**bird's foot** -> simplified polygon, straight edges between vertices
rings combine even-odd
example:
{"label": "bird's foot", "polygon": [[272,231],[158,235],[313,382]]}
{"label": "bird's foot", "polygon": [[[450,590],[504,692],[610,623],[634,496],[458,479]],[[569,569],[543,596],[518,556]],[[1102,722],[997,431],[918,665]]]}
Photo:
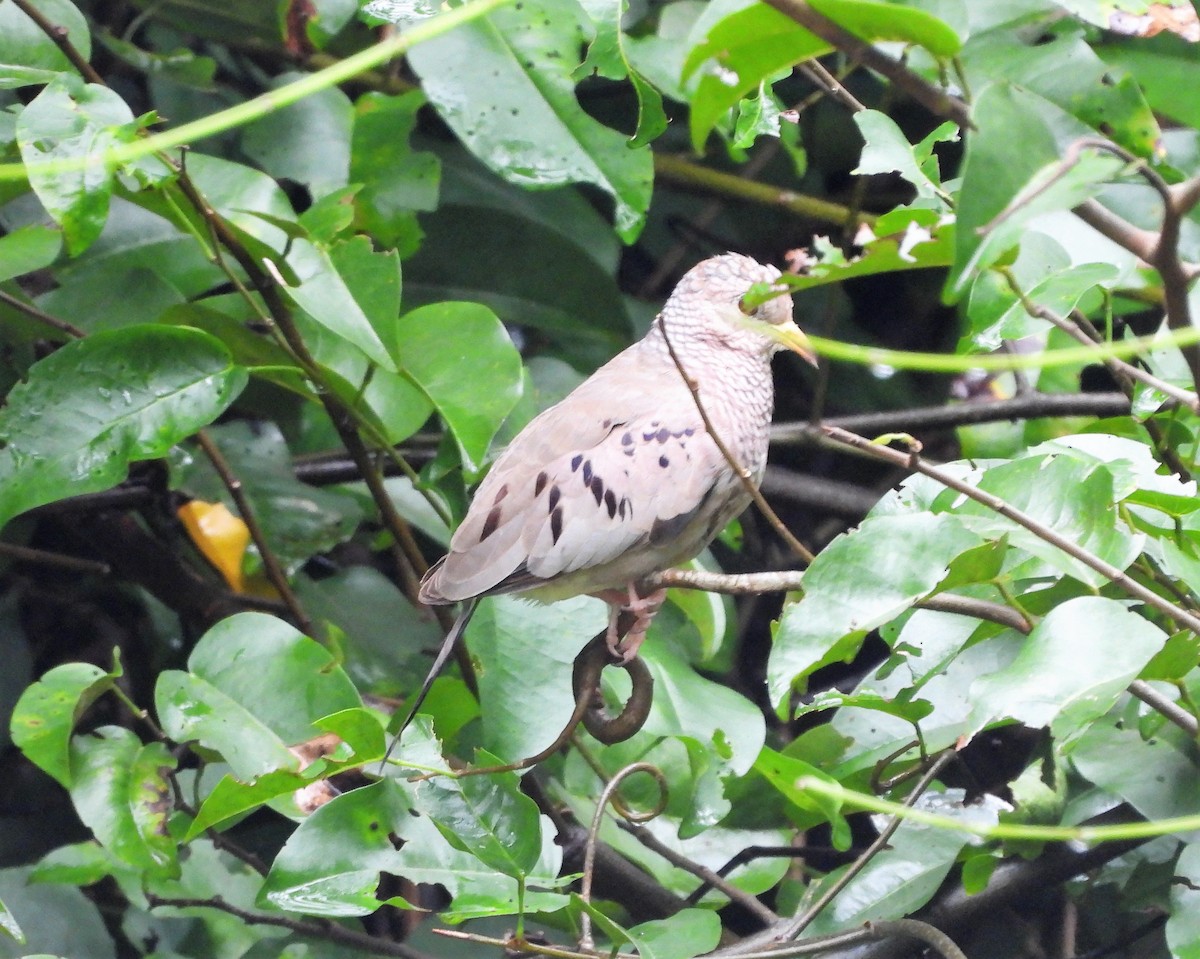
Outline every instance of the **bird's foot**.
{"label": "bird's foot", "polygon": [[[659,589],[645,596],[639,595],[634,584],[630,583],[625,591],[613,589],[594,594],[610,605],[609,621],[606,633],[606,646],[617,663],[626,664],[634,659],[650,625],[666,599],[666,589]],[[625,621],[633,620],[622,635],[620,628],[624,616]]]}

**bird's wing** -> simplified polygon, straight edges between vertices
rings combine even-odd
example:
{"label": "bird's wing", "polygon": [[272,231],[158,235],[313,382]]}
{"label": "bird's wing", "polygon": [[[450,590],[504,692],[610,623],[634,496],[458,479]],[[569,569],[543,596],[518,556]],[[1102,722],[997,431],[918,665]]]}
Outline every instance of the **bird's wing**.
{"label": "bird's wing", "polygon": [[422,598],[444,602],[492,592],[527,588],[572,572],[613,562],[629,551],[669,543],[700,511],[712,508],[708,498],[720,478],[728,476],[729,468],[707,431],[690,395],[680,381],[660,382],[655,390],[630,377],[616,394],[607,376],[594,377],[562,403],[535,418],[498,460],[480,488],[446,558],[427,576]]}

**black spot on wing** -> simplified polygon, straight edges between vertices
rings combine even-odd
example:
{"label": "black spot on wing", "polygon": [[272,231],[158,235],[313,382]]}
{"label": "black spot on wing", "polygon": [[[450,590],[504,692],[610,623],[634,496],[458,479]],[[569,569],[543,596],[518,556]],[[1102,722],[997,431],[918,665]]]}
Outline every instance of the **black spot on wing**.
{"label": "black spot on wing", "polygon": [[659,457],[658,464],[663,468],[667,468],[670,462],[667,456],[664,455]]}
{"label": "black spot on wing", "polygon": [[544,471],[540,471],[536,479],[535,488],[535,497],[539,496],[548,481],[548,474]]}
{"label": "black spot on wing", "polygon": [[655,435],[657,442],[661,444],[666,442],[672,435],[671,431],[664,427],[659,430]]}
{"label": "black spot on wing", "polygon": [[610,519],[614,517],[617,511],[617,503],[615,495],[611,488],[604,492],[604,500]]}
{"label": "black spot on wing", "polygon": [[593,472],[590,459],[583,462],[582,473],[582,477],[584,485],[590,485],[593,480]]}
{"label": "black spot on wing", "polygon": [[674,541],[687,526],[693,515],[690,511],[665,519],[659,518],[654,520],[650,530],[649,539],[652,545],[657,546]]}
{"label": "black spot on wing", "polygon": [[598,507],[601,503],[604,493],[604,484],[599,476],[594,476],[590,483],[591,490]]}
{"label": "black spot on wing", "polygon": [[550,516],[552,543],[556,545],[562,534],[562,525],[563,515],[561,507],[553,510]]}
{"label": "black spot on wing", "polygon": [[583,454],[576,454],[571,461],[571,468],[572,472],[577,471],[583,459]]}
{"label": "black spot on wing", "polygon": [[621,445],[627,447],[632,445],[634,441],[632,433],[630,431],[626,431],[621,438]]}
{"label": "black spot on wing", "polygon": [[557,484],[552,486],[548,498],[548,512],[554,512],[561,497],[561,490]]}
{"label": "black spot on wing", "polygon": [[486,519],[480,537],[480,542],[485,540],[494,533],[498,526],[501,518],[501,507],[497,506],[493,506]]}
{"label": "black spot on wing", "polygon": [[507,483],[501,486],[496,495],[493,501],[493,506],[498,506],[507,495],[509,490]]}

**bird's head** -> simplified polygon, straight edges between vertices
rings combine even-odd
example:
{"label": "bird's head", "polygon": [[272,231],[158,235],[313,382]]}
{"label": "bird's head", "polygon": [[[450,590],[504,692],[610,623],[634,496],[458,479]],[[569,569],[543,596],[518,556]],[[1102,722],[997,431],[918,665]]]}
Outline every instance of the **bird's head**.
{"label": "bird's head", "polygon": [[780,271],[741,254],[727,253],[701,261],[683,277],[664,308],[663,314],[669,336],[673,335],[675,326],[690,333],[770,354],[785,349],[795,352],[816,366],[816,358],[806,336],[794,322],[791,296],[784,294],[752,307],[747,305],[746,296],[751,287],[758,283],[773,283],[780,278]]}

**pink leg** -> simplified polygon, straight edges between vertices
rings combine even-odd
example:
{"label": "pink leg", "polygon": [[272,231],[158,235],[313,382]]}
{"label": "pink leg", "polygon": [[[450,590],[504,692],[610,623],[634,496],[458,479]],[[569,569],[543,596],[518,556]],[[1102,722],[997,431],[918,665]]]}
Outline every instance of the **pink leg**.
{"label": "pink leg", "polygon": [[[638,650],[653,619],[665,600],[666,590],[660,589],[646,596],[638,595],[635,584],[630,582],[625,591],[612,589],[592,594],[608,603],[610,608],[609,622],[606,634],[606,644],[611,654],[622,663],[627,663],[636,657]],[[619,633],[618,628],[622,613],[633,615],[633,622],[622,639]]]}

